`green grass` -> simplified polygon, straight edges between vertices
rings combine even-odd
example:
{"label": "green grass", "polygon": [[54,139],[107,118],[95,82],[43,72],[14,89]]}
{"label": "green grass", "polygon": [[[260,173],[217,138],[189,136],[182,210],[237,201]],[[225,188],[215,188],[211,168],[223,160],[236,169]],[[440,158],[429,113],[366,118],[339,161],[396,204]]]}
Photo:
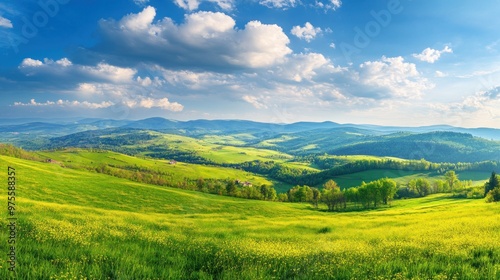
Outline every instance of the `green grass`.
{"label": "green grass", "polygon": [[[16,168],[18,185],[17,193],[18,221],[17,252],[17,279],[496,279],[500,278],[500,204],[488,204],[481,200],[467,200],[453,199],[443,195],[433,195],[425,198],[395,201],[390,207],[369,211],[342,213],[329,213],[312,209],[309,205],[246,200],[141,184],[100,174],[64,168],[57,164],[41,163],[0,156],[0,182],[6,182],[7,165]],[[12,276],[6,269],[6,254],[2,253],[0,279],[8,279]],[[1,219],[0,239],[7,240],[6,219]],[[6,243],[2,242],[1,252],[6,252]],[[0,198],[6,201],[5,191]]]}
{"label": "green grass", "polygon": [[[229,145],[215,144],[210,142],[224,142],[223,139],[230,139],[219,136],[207,136],[208,141],[183,136],[167,134],[159,134],[158,132],[159,138],[146,142],[139,146],[147,147],[151,145],[164,145],[168,146],[172,149],[179,151],[193,152],[202,157],[217,163],[239,163],[257,160],[283,162],[294,157],[287,154],[271,150],[248,147],[238,147]],[[225,141],[232,144],[236,144],[234,139]],[[218,141],[213,140],[215,137]]]}
{"label": "green grass", "polygon": [[[381,169],[379,170],[371,170],[339,176],[332,178],[334,180],[343,188],[359,186],[363,181],[367,183],[382,178],[391,178],[401,185],[405,185],[413,179],[422,178],[428,179],[431,183],[437,180],[443,180],[444,178],[442,174],[438,174],[433,171],[411,171],[397,170]],[[457,173],[460,180],[471,180],[474,185],[484,184],[492,173],[479,171],[461,171]]]}
{"label": "green grass", "polygon": [[96,167],[103,163],[121,168],[135,166],[152,170],[160,170],[171,175],[169,182],[175,184],[183,181],[185,178],[194,180],[199,178],[212,179],[237,179],[251,182],[256,185],[278,185],[283,188],[282,183],[274,182],[262,176],[240,170],[229,168],[209,166],[179,162],[176,164],[171,164],[166,160],[158,160],[135,157],[109,151],[99,152],[93,152],[82,149],[67,149],[62,151],[48,152],[37,152],[38,155],[50,159],[55,160],[55,164],[59,164],[81,169],[87,167]]}

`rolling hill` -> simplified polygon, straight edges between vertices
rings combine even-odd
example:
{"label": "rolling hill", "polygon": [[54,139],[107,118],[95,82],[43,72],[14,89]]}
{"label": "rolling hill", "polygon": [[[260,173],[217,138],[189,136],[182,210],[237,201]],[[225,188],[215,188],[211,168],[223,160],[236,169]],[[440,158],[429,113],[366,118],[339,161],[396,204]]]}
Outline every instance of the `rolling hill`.
{"label": "rolling hill", "polygon": [[[372,211],[339,213],[330,213],[312,209],[308,204],[266,202],[217,196],[189,191],[142,184],[93,172],[65,168],[60,165],[0,156],[0,169],[15,168],[18,182],[16,193],[17,225],[16,261],[17,279],[259,279],[415,279],[419,278],[462,279],[497,279],[500,274],[499,222],[500,205],[486,203],[482,200],[453,199],[443,195],[433,195],[425,198],[397,201],[390,207]],[[6,261],[0,271],[0,278],[7,279],[11,276]],[[0,238],[7,240],[8,230],[1,230]],[[1,172],[0,181],[7,182],[7,172]],[[7,228],[7,220],[0,220],[1,228]]]}
{"label": "rolling hill", "polygon": [[243,161],[255,160],[255,157],[248,156],[254,148],[277,154],[300,156],[315,154],[392,156],[407,159],[424,159],[435,162],[474,162],[491,160],[500,162],[500,142],[488,140],[464,133],[452,132],[439,132],[417,133],[403,132],[388,134],[383,134],[379,132],[355,128],[340,127],[329,129],[317,129],[306,131],[290,133],[282,133],[265,138],[260,130],[254,131],[250,130],[245,133],[227,134],[204,134],[196,136],[188,136],[178,131],[162,131],[134,128],[111,128],[85,131],[63,136],[47,139],[37,148],[42,149],[49,149],[71,147],[94,147],[116,150],[127,153],[135,153],[139,151],[146,151],[148,146],[155,146],[155,149],[174,149],[178,152],[189,153],[210,160],[219,160],[211,155],[210,150],[223,149],[240,150],[240,154],[232,153],[233,158],[241,157]]}

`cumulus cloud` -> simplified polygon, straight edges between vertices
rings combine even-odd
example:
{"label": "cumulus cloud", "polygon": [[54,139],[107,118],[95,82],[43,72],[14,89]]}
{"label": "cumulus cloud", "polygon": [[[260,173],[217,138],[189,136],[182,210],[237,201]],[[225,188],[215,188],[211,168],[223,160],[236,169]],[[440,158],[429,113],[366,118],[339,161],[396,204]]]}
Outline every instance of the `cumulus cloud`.
{"label": "cumulus cloud", "polygon": [[97,88],[94,84],[86,83],[79,83],[78,86],[77,90],[80,92],[85,93],[91,93],[89,94],[95,93],[97,92]]}
{"label": "cumulus cloud", "polygon": [[417,70],[415,64],[405,62],[403,57],[396,57],[388,58],[384,56],[379,61],[369,61],[365,62],[360,65],[360,70],[358,79],[360,83],[373,89],[375,94],[381,97],[408,97],[412,98],[420,96],[424,90],[432,88],[434,86],[426,80]]}
{"label": "cumulus cloud", "polygon": [[453,51],[450,47],[446,46],[441,50],[439,50],[428,48],[424,49],[420,54],[413,54],[413,57],[425,62],[432,63],[436,62],[440,58],[443,53],[452,53]]}
{"label": "cumulus cloud", "polygon": [[282,67],[280,67],[282,76],[294,81],[299,82],[305,79],[308,80],[312,80],[315,75],[317,70],[325,66],[329,65],[330,61],[321,54],[317,53],[310,53],[304,54],[293,54]]}
{"label": "cumulus cloud", "polygon": [[9,19],[3,18],[5,17],[0,16],[0,27],[7,28],[13,28],[13,24],[12,23]]}
{"label": "cumulus cloud", "polygon": [[177,112],[182,111],[184,107],[180,104],[176,102],[171,102],[166,98],[161,98],[157,99],[148,97],[141,97],[136,99],[129,99],[124,101],[123,103],[130,108],[146,108],[144,109],[159,108],[165,110]]}
{"label": "cumulus cloud", "polygon": [[106,63],[100,63],[96,66],[79,66],[78,70],[92,75],[96,78],[103,78],[110,81],[115,82],[126,82],[130,81],[137,72],[135,69],[118,67],[116,66],[110,65]]}
{"label": "cumulus cloud", "polygon": [[[42,103],[36,102],[33,98],[29,103],[15,102],[14,106],[33,106],[44,107],[51,106],[65,108],[76,107],[81,108],[102,109],[117,105],[123,105],[128,108],[143,109],[159,108],[163,110],[176,112],[182,111],[184,107],[180,103],[172,102],[166,97],[162,86],[166,81],[157,76],[153,77],[136,75],[138,71],[132,68],[120,67],[102,62],[95,65],[85,65],[73,64],[67,57],[55,61],[47,58],[42,61],[26,57],[18,67],[20,71],[29,77],[24,84],[29,84],[35,81],[42,81],[46,88],[37,88],[33,91],[45,91],[53,85],[52,81],[57,81],[58,88],[52,91],[57,91],[62,94],[76,94],[80,97],[84,97],[92,100],[80,101],[70,101],[66,100],[50,101]],[[33,88],[38,87],[41,83],[34,83]],[[108,100],[121,100],[117,103]]]}
{"label": "cumulus cloud", "polygon": [[20,65],[19,69],[26,74],[32,76],[38,74],[44,76],[59,75],[63,75],[71,77],[80,77],[84,79],[103,80],[114,82],[126,82],[131,81],[133,77],[137,72],[135,69],[118,67],[103,62],[99,63],[95,66],[78,65],[74,65],[69,59],[65,58],[56,61],[46,58],[42,61],[30,58],[25,58]]}
{"label": "cumulus cloud", "polygon": [[180,87],[184,87],[195,90],[213,88],[218,86],[229,85],[233,83],[235,78],[234,75],[210,72],[197,72],[186,70],[177,70],[162,69],[163,77],[168,83],[174,86]]}
{"label": "cumulus cloud", "polygon": [[121,24],[120,29],[127,29],[133,31],[138,31],[147,29],[150,25],[156,15],[156,11],[153,7],[149,6],[142,11],[137,14],[129,14],[123,17],[119,24]]}
{"label": "cumulus cloud", "polygon": [[37,60],[30,58],[24,58],[20,66],[22,68],[31,67],[35,67],[42,66],[43,64],[43,62],[39,60]]}
{"label": "cumulus cloud", "polygon": [[218,7],[224,10],[230,10],[233,8],[234,4],[234,0],[174,0],[174,3],[181,8],[182,8],[189,11],[197,10],[201,2],[208,2],[216,4]]}
{"label": "cumulus cloud", "polygon": [[246,24],[243,29],[236,28],[234,19],[224,13],[216,12],[198,12],[186,15],[183,24],[175,24],[172,19],[167,18],[154,22],[155,12],[154,7],[146,7],[141,13],[128,15],[117,22],[113,21],[101,20],[100,24],[104,42],[96,50],[107,53],[110,59],[117,55],[122,59],[128,57],[139,62],[147,61],[167,67],[191,67],[213,69],[242,68],[254,68],[267,67],[282,62],[286,56],[292,52],[288,46],[289,39],[278,25],[270,24],[264,24],[258,21],[251,21]]}
{"label": "cumulus cloud", "polygon": [[291,31],[291,33],[300,39],[304,40],[308,42],[309,42],[314,39],[317,35],[321,33],[321,28],[318,27],[314,27],[311,23],[308,22],[307,21],[303,27],[298,26],[294,26]]}
{"label": "cumulus cloud", "polygon": [[498,105],[498,101],[500,101],[500,85],[489,90],[483,91],[478,92],[471,96],[466,97],[463,101],[464,102],[453,104],[453,107],[456,107],[466,111],[475,111],[485,109],[490,106],[495,110]]}

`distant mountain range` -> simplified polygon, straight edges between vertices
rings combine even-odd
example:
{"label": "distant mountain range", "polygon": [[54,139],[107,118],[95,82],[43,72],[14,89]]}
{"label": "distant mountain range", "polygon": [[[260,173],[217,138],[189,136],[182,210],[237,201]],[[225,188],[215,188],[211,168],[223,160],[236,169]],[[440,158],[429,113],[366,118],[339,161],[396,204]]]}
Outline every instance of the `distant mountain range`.
{"label": "distant mountain range", "polygon": [[455,127],[447,125],[439,125],[416,127],[404,127],[369,125],[357,124],[341,124],[329,121],[323,122],[300,122],[289,124],[284,124],[264,123],[242,120],[201,120],[181,121],[171,120],[157,117],[140,120],[118,120],[90,118],[92,119],[68,120],[57,119],[51,120],[23,119],[6,119],[0,120],[0,132],[7,133],[19,132],[20,133],[69,134],[80,131],[110,128],[131,128],[155,130],[159,131],[172,130],[187,130],[183,133],[190,135],[194,134],[221,133],[223,134],[241,132],[256,131],[279,134],[280,133],[290,133],[323,129],[348,128],[359,129],[379,134],[388,134],[402,132],[422,133],[442,131],[452,132],[467,133],[477,137],[493,140],[500,140],[500,129],[490,128],[467,128]]}
{"label": "distant mountain range", "polygon": [[[0,142],[11,143],[29,149],[39,149],[72,146],[105,146],[111,149],[113,145],[133,144],[137,141],[149,141],[153,137],[144,131],[156,131],[160,133],[181,135],[204,140],[208,137],[213,144],[228,144],[228,139],[232,140],[233,145],[247,146],[277,150],[294,155],[303,155],[323,153],[342,155],[362,154],[366,155],[391,156],[412,159],[424,159],[440,162],[445,161],[454,162],[465,161],[500,160],[500,129],[486,128],[463,128],[443,125],[416,127],[396,127],[371,125],[341,124],[333,122],[300,122],[289,124],[277,124],[238,120],[202,120],[180,121],[157,118],[150,118],[142,120],[120,120],[96,119],[35,121],[30,119],[20,120],[0,120]],[[125,131],[127,136],[122,136]]]}

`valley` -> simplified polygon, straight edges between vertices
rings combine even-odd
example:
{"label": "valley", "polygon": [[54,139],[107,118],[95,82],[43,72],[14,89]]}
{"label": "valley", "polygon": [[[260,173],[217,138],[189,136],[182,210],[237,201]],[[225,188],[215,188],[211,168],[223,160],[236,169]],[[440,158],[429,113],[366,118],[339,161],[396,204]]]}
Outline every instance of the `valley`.
{"label": "valley", "polygon": [[[1,169],[15,168],[17,177],[16,204],[18,223],[18,279],[48,278],[66,279],[301,279],[496,279],[500,274],[500,252],[496,245],[500,240],[499,204],[485,202],[484,190],[492,171],[498,171],[499,163],[495,153],[482,156],[488,151],[494,151],[499,143],[467,134],[451,132],[399,133],[367,133],[362,136],[351,131],[307,129],[305,124],[288,126],[289,132],[264,131],[243,125],[190,130],[153,127],[149,120],[129,127],[94,128],[63,135],[49,130],[39,134],[40,125],[20,142],[4,138],[0,148]],[[366,144],[372,154],[329,153],[341,149],[354,151]],[[411,155],[419,153],[450,160],[435,162]],[[371,191],[383,191],[386,184],[393,189],[385,196],[370,196]],[[399,152],[389,153],[385,145],[396,148],[394,138],[398,141]],[[9,272],[2,268],[0,278],[7,278]],[[7,183],[7,173],[3,172],[0,179]],[[1,231],[0,236],[7,240],[7,231]],[[155,118],[155,125],[165,125],[161,120]],[[461,154],[475,155],[471,161]],[[450,173],[456,178],[448,184]],[[401,156],[412,149],[410,157]],[[457,154],[447,154],[452,148]],[[305,137],[296,136],[299,130]],[[315,192],[322,197],[313,198]]]}

